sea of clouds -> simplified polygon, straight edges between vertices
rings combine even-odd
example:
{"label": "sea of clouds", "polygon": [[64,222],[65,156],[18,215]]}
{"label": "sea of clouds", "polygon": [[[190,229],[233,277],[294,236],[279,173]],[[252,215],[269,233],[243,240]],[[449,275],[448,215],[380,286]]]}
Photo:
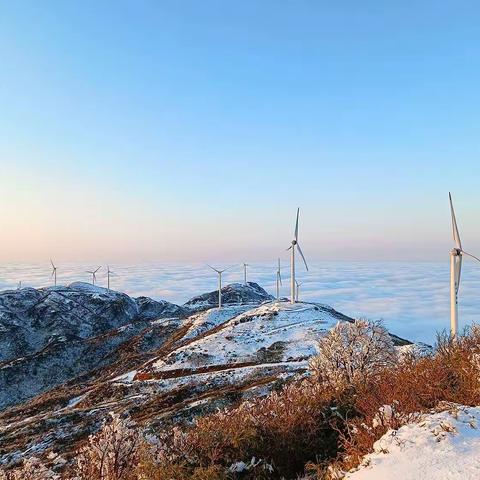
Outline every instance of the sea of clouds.
{"label": "sea of clouds", "polygon": [[[310,265],[310,272],[298,268],[298,278],[302,283],[300,290],[301,299],[329,304],[343,313],[358,318],[383,319],[389,330],[405,338],[430,343],[434,342],[436,333],[449,327],[449,261],[442,263],[371,262],[345,263],[316,262]],[[164,299],[181,304],[196,295],[217,288],[217,276],[205,265],[169,265],[154,263],[131,265],[110,265],[115,274],[111,279],[111,288],[135,296],[145,295],[157,299]],[[459,309],[460,327],[480,320],[480,268],[475,264],[466,260],[463,267]],[[43,287],[52,284],[49,263],[39,264],[13,264],[3,265],[0,270],[0,290],[16,288],[20,280],[23,286]],[[58,263],[58,284],[68,284],[74,281],[91,281],[91,276],[86,271],[99,266],[94,264]],[[258,263],[248,266],[248,280],[257,282],[269,292],[275,295],[275,264]],[[243,281],[242,265],[220,264],[216,267],[231,267],[224,274],[224,284]],[[283,280],[282,295],[289,296],[289,265],[282,267]],[[97,273],[98,284],[106,287],[106,266]]]}

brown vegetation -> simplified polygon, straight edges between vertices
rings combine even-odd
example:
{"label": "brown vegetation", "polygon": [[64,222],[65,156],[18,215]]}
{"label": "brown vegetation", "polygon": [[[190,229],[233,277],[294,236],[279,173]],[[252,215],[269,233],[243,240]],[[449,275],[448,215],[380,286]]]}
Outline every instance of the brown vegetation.
{"label": "brown vegetation", "polygon": [[[446,337],[440,337],[434,354],[422,357],[414,354],[403,355],[394,362],[390,352],[386,357],[371,341],[376,338],[385,346],[385,338],[381,331],[362,327],[365,335],[357,336],[359,326],[352,325],[352,330],[336,345],[342,351],[334,351],[334,333],[320,344],[321,356],[329,347],[329,354],[343,356],[347,350],[353,362],[369,365],[362,375],[352,374],[351,365],[337,363],[335,368],[345,371],[327,376],[317,368],[329,359],[313,360],[315,371],[311,377],[287,385],[280,391],[198,419],[193,425],[168,428],[159,438],[146,440],[125,420],[114,417],[79,453],[76,465],[66,478],[101,480],[209,480],[298,478],[323,479],[341,478],[342,472],[358,465],[362,457],[371,450],[374,442],[390,428],[396,428],[444,402],[455,402],[468,405],[480,405],[480,328],[474,328],[465,336],[453,341]],[[369,352],[375,352],[376,358],[366,358],[364,348],[359,349],[348,342],[370,346]],[[35,478],[10,476],[5,478]]]}

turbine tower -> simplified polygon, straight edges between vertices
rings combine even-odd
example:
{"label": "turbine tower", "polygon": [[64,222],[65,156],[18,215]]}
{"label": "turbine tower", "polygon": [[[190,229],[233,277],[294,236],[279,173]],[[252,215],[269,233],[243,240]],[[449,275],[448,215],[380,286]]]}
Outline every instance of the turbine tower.
{"label": "turbine tower", "polygon": [[298,232],[299,212],[299,208],[297,208],[296,224],[295,225],[294,239],[292,240],[291,245],[287,250],[291,250],[291,299],[290,301],[293,305],[295,302],[296,294],[295,271],[295,249],[297,249],[301,256],[305,265],[307,272],[308,270],[308,266],[299,244],[298,241]]}
{"label": "turbine tower", "polygon": [[222,286],[222,273],[229,269],[228,268],[221,270],[219,270],[207,264],[208,267],[215,271],[218,275],[218,308],[222,308],[222,296],[221,292]]}
{"label": "turbine tower", "polygon": [[244,283],[246,286],[247,282],[247,268],[249,265],[250,264],[243,263],[244,277]]}
{"label": "turbine tower", "polygon": [[279,298],[280,290],[280,286],[282,286],[281,272],[280,259],[279,257],[278,259],[278,268],[276,274],[276,295],[277,301]]}
{"label": "turbine tower", "polygon": [[86,272],[92,274],[92,285],[95,285],[96,279],[96,274],[99,270],[102,267],[100,266],[96,269],[92,271],[88,271]]}
{"label": "turbine tower", "polygon": [[54,279],[54,284],[56,287],[57,283],[57,268],[54,264],[51,258],[50,260],[52,267],[52,272],[51,277],[55,278]]}
{"label": "turbine tower", "polygon": [[114,272],[110,270],[109,265],[107,265],[107,289],[110,290],[110,276],[115,274]]}
{"label": "turbine tower", "polygon": [[450,294],[451,314],[450,329],[451,337],[456,338],[458,331],[458,294],[460,282],[462,260],[462,256],[465,255],[469,256],[480,262],[480,258],[464,251],[462,247],[455,215],[451,194],[449,193],[450,206],[451,212],[453,236],[455,246],[450,253]]}
{"label": "turbine tower", "polygon": [[300,301],[299,300],[299,296],[300,286],[303,284],[296,281],[296,302]]}

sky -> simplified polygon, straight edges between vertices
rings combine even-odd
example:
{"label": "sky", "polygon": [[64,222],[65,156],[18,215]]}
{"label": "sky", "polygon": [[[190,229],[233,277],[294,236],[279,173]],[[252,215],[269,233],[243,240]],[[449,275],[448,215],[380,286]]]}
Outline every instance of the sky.
{"label": "sky", "polygon": [[82,261],[141,262],[269,261],[288,247],[293,233],[295,209],[301,207],[300,244],[311,261],[447,261],[452,244],[447,191],[453,192],[463,244],[472,253],[480,253],[479,209],[480,141],[480,6],[474,2],[292,1],[71,1],[0,1],[0,262]]}

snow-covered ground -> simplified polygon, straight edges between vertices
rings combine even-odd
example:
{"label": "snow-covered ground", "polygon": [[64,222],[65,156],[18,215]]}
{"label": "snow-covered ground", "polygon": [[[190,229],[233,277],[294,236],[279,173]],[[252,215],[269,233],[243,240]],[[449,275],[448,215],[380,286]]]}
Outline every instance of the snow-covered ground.
{"label": "snow-covered ground", "polygon": [[[227,322],[220,330],[196,340],[173,351],[170,355],[154,364],[154,368],[158,371],[203,367],[217,365],[226,365],[245,362],[270,362],[273,356],[276,362],[297,360],[308,357],[315,353],[318,338],[335,325],[338,321],[325,306],[318,304],[299,303],[292,305],[287,302],[272,302],[253,308],[229,307],[219,312],[214,310],[197,315],[194,320],[191,331],[201,331],[205,322],[219,325],[221,321]],[[261,359],[262,354],[266,359]]]}
{"label": "snow-covered ground", "polygon": [[358,471],[348,474],[346,478],[351,480],[480,480],[480,407],[468,407],[460,405],[450,405],[448,409],[441,412],[422,415],[419,421],[405,425],[397,430],[391,430],[374,444],[374,453],[367,455]]}

